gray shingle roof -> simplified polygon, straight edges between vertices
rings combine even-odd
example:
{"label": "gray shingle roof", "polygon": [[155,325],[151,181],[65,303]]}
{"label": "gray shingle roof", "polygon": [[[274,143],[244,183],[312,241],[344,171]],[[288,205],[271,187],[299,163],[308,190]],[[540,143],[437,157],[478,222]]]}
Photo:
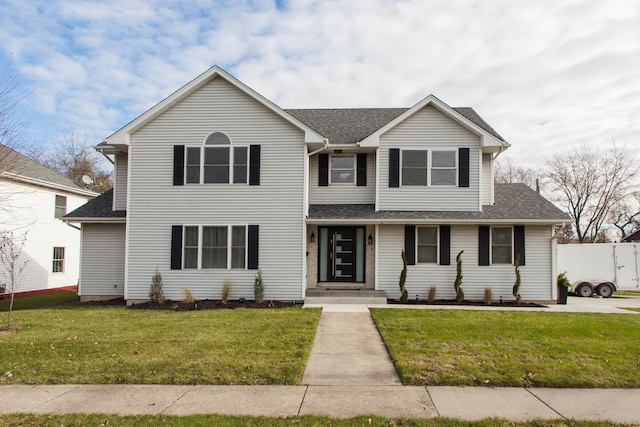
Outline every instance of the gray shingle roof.
{"label": "gray shingle roof", "polygon": [[86,190],[70,179],[63,175],[31,159],[4,145],[0,145],[0,163],[5,172],[12,173],[27,178],[43,181],[61,186],[67,187],[71,190]]}
{"label": "gray shingle roof", "polygon": [[[353,144],[361,141],[409,109],[407,108],[357,108],[355,109],[290,109],[284,110],[328,139],[331,144]],[[452,108],[461,115],[501,140],[505,140],[470,107],[456,107]]]}
{"label": "gray shingle roof", "polygon": [[65,219],[76,218],[97,218],[95,219],[104,218],[126,218],[126,210],[112,211],[113,193],[113,189],[111,189],[64,216]]}
{"label": "gray shingle roof", "polygon": [[380,211],[376,212],[373,204],[351,205],[310,205],[309,220],[406,220],[410,221],[451,220],[477,222],[503,220],[511,222],[543,221],[556,222],[570,221],[570,217],[525,184],[495,184],[495,204],[483,206],[483,212],[439,211]]}

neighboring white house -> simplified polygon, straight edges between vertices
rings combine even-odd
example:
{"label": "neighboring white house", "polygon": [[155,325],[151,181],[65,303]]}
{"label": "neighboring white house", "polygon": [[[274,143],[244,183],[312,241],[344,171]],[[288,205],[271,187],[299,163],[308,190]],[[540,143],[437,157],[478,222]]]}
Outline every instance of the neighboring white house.
{"label": "neighboring white house", "polygon": [[83,246],[80,294],[84,300],[123,297],[129,302],[147,300],[151,278],[156,270],[162,274],[166,298],[179,300],[185,287],[198,299],[220,299],[224,281],[232,283],[232,297],[252,299],[255,272],[262,270],[266,299],[303,300],[317,290],[371,290],[395,299],[399,296],[398,279],[402,267],[401,252],[405,250],[408,260],[407,288],[410,296],[425,298],[431,286],[437,287],[437,298],[453,298],[457,254],[463,250],[463,287],[467,299],[482,299],[485,287],[491,287],[494,295],[509,299],[515,278],[513,263],[519,254],[522,278],[521,295],[524,300],[549,301],[556,299],[553,226],[570,218],[526,185],[494,185],[493,160],[510,145],[471,108],[453,108],[431,95],[409,108],[283,110],[218,67],[213,67],[103,141],[96,149],[115,158],[115,190],[68,214],[66,220],[81,222]]}
{"label": "neighboring white house", "polygon": [[[0,145],[0,231],[13,232],[15,238],[19,239],[27,231],[27,239],[22,254],[24,260],[29,260],[23,275],[23,280],[14,291],[21,292],[76,285],[79,276],[80,248],[80,231],[71,227],[61,219],[68,212],[77,208],[96,196],[94,192],[85,190],[66,177],[24,156],[5,146]],[[0,284],[8,284],[6,278],[0,270]]]}

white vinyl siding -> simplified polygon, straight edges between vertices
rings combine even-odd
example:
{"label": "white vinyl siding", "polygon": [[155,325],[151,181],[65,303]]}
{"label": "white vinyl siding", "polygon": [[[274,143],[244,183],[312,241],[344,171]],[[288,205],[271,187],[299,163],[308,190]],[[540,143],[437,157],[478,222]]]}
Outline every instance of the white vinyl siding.
{"label": "white vinyl siding", "polygon": [[[231,282],[233,298],[253,298],[253,284],[256,270],[230,269],[170,270],[171,230],[172,225],[217,224],[254,224],[259,226],[259,266],[263,274],[266,299],[298,300],[303,298],[302,286],[304,254],[303,246],[304,171],[305,149],[303,132],[221,78],[217,77],[131,136],[129,159],[131,166],[131,191],[128,215],[129,231],[127,299],[147,300],[150,280],[157,267],[163,276],[165,296],[170,299],[180,299],[186,286],[196,298],[219,299],[224,281]],[[233,146],[248,146],[255,143],[261,145],[260,185],[172,185],[173,145],[182,144],[188,147],[199,145],[213,131],[222,131],[230,137]]]}
{"label": "white vinyl siding", "polygon": [[[484,288],[491,287],[496,301],[502,296],[504,300],[513,300],[512,289],[515,280],[514,265],[500,265],[478,266],[478,225],[451,225],[451,265],[447,266],[435,264],[418,264],[408,266],[406,286],[410,298],[426,299],[430,287],[434,285],[437,289],[436,299],[452,299],[456,296],[453,286],[456,274],[455,256],[463,249],[462,259],[463,287],[466,299],[483,300]],[[528,300],[548,301],[553,299],[552,293],[555,286],[551,279],[554,275],[551,270],[552,246],[551,242],[552,226],[525,226],[525,241],[526,265],[520,267],[522,282],[520,290],[523,299]],[[404,225],[380,225],[378,237],[378,289],[386,291],[389,298],[399,298],[398,278],[402,269],[401,252],[404,248]]]}
{"label": "white vinyl siding", "polygon": [[309,184],[310,204],[375,204],[375,153],[367,153],[367,186],[357,186],[355,182],[351,185],[338,184],[323,186],[318,186],[318,178],[319,174],[318,167],[318,154],[310,157]]}
{"label": "white vinyl siding", "polygon": [[[79,292],[80,296],[85,298],[111,296],[115,298],[124,296],[125,243],[125,224],[96,224],[84,223],[82,227],[82,255]],[[151,282],[149,277],[149,281],[146,292]]]}
{"label": "white vinyl siding", "polygon": [[493,205],[493,162],[491,154],[482,154],[482,163],[481,186],[481,195],[482,205]]}
{"label": "white vinyl siding", "polygon": [[114,210],[126,210],[127,206],[127,192],[128,170],[128,155],[123,153],[115,155],[115,163],[114,167],[115,171],[114,194]]}
{"label": "white vinyl siding", "polygon": [[[379,160],[380,173],[379,178],[379,210],[478,211],[480,198],[480,137],[471,132],[432,106],[427,106],[380,137]],[[389,187],[389,148],[398,148],[402,150],[422,150],[437,151],[456,150],[461,147],[470,148],[469,188],[463,188],[448,186],[411,186]]]}
{"label": "white vinyl siding", "polygon": [[[23,280],[16,291],[23,292],[76,285],[78,280],[80,257],[80,232],[55,217],[56,196],[65,195],[67,212],[71,212],[87,202],[90,198],[59,190],[54,190],[35,185],[27,184],[16,181],[0,180],[0,198],[3,202],[0,211],[0,221],[3,230],[12,231],[17,238],[21,238],[22,234],[28,230],[27,239],[22,253],[23,259],[29,259],[23,274]],[[64,272],[54,272],[52,266],[53,247],[65,247]],[[0,275],[0,284],[8,281]]]}

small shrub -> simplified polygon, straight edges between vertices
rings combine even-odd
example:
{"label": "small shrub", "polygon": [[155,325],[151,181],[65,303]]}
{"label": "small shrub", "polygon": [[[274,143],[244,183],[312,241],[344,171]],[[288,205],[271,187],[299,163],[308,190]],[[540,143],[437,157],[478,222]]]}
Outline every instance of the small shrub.
{"label": "small shrub", "polygon": [[152,282],[150,287],[149,296],[151,303],[162,305],[165,301],[163,290],[163,282],[162,277],[160,272],[156,269],[155,273],[152,277]]}
{"label": "small shrub", "polygon": [[194,303],[195,301],[195,299],[193,295],[189,289],[187,288],[183,288],[182,291],[182,293],[184,297],[183,301],[186,303]]}
{"label": "small shrub", "polygon": [[462,288],[462,277],[463,279],[462,270],[462,263],[461,256],[464,251],[460,251],[456,257],[456,278],[454,283],[454,287],[456,294],[455,299],[458,304],[464,301],[464,292]]}
{"label": "small shrub", "polygon": [[568,288],[572,287],[571,286],[571,283],[567,277],[565,271],[557,276],[557,284],[558,286],[562,286]]}
{"label": "small shrub", "polygon": [[221,296],[221,300],[222,304],[227,304],[228,301],[231,295],[231,292],[232,286],[230,281],[225,281],[223,285],[222,293]]}
{"label": "small shrub", "polygon": [[484,289],[484,300],[485,304],[490,305],[493,303],[493,298],[492,289],[491,287],[487,287],[485,288]]}
{"label": "small shrub", "polygon": [[431,286],[429,289],[428,293],[427,300],[429,303],[433,303],[435,301],[436,295],[436,288],[435,286]]}
{"label": "small shrub", "polygon": [[518,304],[521,300],[521,296],[519,292],[520,287],[521,283],[521,279],[519,267],[520,258],[520,254],[517,254],[515,260],[514,266],[516,279],[512,290],[512,293],[515,298],[515,299]]}
{"label": "small shrub", "polygon": [[255,276],[254,285],[254,296],[255,302],[259,304],[263,302],[264,294],[264,285],[261,270],[258,270],[258,271]]}
{"label": "small shrub", "polygon": [[401,253],[401,256],[403,264],[403,268],[400,275],[399,281],[399,285],[401,293],[400,300],[402,302],[406,302],[408,299],[408,293],[405,287],[406,278],[407,272],[407,261],[404,249]]}

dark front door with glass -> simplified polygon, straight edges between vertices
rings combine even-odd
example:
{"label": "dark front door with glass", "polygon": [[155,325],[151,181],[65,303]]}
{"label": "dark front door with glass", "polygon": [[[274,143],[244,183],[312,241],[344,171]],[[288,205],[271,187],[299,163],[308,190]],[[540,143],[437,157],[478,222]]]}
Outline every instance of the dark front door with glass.
{"label": "dark front door with glass", "polygon": [[365,231],[364,227],[319,227],[319,282],[364,282],[365,237]]}

